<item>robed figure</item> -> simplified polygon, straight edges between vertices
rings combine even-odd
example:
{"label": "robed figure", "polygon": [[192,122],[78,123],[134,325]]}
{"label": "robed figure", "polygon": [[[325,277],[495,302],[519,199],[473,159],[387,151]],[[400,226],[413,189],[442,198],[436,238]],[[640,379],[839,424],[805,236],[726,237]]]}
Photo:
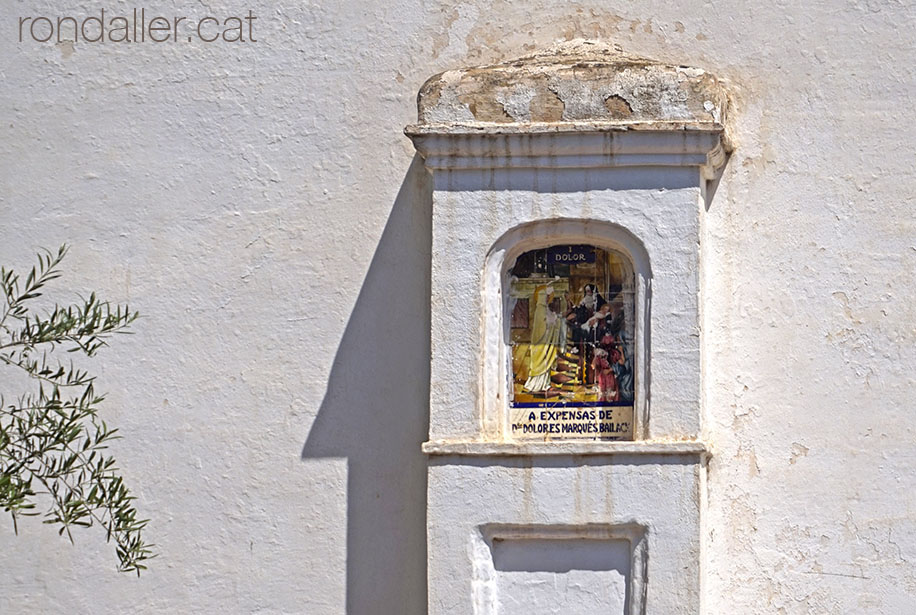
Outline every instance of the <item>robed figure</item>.
{"label": "robed figure", "polygon": [[551,385],[551,372],[556,362],[558,354],[566,347],[566,334],[565,319],[552,309],[551,305],[553,298],[553,287],[549,286],[537,286],[534,295],[535,308],[531,328],[531,340],[528,378],[524,386],[525,390],[536,393],[547,391]]}

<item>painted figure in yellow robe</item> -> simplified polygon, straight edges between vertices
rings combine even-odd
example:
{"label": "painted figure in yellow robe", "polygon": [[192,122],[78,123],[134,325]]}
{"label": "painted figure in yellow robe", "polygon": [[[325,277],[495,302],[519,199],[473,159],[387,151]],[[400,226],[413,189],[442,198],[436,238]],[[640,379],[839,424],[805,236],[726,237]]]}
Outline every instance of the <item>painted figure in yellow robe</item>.
{"label": "painted figure in yellow robe", "polygon": [[535,289],[534,298],[535,307],[531,327],[530,360],[528,378],[523,388],[530,392],[540,392],[547,391],[551,385],[551,371],[555,365],[558,354],[565,348],[566,342],[565,320],[556,312],[551,309],[551,303],[553,299],[553,287],[549,286],[539,286]]}

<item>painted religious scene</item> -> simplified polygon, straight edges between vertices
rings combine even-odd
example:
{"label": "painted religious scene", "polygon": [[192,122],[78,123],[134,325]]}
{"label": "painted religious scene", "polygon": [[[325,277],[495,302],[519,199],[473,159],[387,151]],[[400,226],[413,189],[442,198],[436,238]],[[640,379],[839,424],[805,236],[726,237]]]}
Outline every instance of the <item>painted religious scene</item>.
{"label": "painted religious scene", "polygon": [[622,253],[587,245],[559,245],[524,253],[519,256],[509,273],[508,311],[512,364],[510,433],[515,438],[545,440],[631,440],[633,436],[634,379],[635,276],[629,261]]}

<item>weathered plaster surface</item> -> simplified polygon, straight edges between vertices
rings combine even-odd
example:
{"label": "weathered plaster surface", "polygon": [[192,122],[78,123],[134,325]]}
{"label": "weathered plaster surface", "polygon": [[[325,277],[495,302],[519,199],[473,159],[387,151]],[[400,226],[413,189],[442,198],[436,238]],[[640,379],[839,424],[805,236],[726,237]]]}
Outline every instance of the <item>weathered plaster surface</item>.
{"label": "weathered plaster surface", "polygon": [[[38,524],[25,524],[18,539],[0,523],[0,612],[123,612],[130,602],[137,612],[340,614],[387,613],[421,613],[425,605],[425,384],[428,379],[429,189],[401,129],[416,118],[415,94],[431,73],[502,62],[561,40],[596,37],[669,64],[699,66],[730,82],[736,146],[700,230],[705,259],[702,333],[706,437],[713,448],[708,487],[706,613],[797,615],[870,612],[894,615],[916,611],[916,415],[916,251],[913,94],[915,14],[905,3],[865,1],[692,3],[648,2],[386,2],[281,4],[255,0],[244,6],[260,16],[265,41],[252,46],[20,46],[14,39],[15,19],[25,14],[88,13],[102,5],[89,2],[10,1],[0,5],[0,261],[25,266],[33,249],[70,241],[72,288],[129,301],[146,315],[132,337],[119,338],[100,362],[109,419],[124,435],[115,448],[164,555],[141,580],[118,576],[99,537],[77,532],[78,550]],[[239,6],[215,0],[168,4],[190,15],[236,11]],[[507,92],[511,108],[523,108],[525,93]]]}

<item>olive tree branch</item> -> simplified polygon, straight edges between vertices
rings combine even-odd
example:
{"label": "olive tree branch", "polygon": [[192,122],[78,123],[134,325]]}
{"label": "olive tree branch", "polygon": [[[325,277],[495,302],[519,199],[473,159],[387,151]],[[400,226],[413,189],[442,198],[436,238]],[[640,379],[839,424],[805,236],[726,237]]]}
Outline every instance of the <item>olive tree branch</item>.
{"label": "olive tree branch", "polygon": [[[52,499],[44,522],[61,525],[59,532],[73,540],[71,527],[101,525],[106,529],[106,541],[114,539],[120,570],[139,572],[147,567],[141,562],[156,556],[151,547],[141,537],[148,520],[138,518],[133,497],[121,478],[114,458],[103,453],[109,440],[119,437],[99,418],[97,407],[104,399],[94,391],[95,377],[82,370],[52,358],[52,353],[59,347],[91,357],[116,333],[125,333],[139,315],[126,305],[112,305],[97,298],[94,292],[79,303],[63,307],[57,305],[48,313],[38,315],[28,309],[29,301],[41,296],[45,284],[61,276],[59,266],[68,249],[63,245],[55,255],[45,250],[22,284],[16,272],[0,267],[0,295],[6,304],[0,313],[0,366],[21,370],[38,384],[38,393],[21,395],[17,403],[6,405],[0,394],[0,507],[10,513],[18,534],[18,515],[37,515],[34,497],[44,493]],[[82,389],[81,393],[63,397],[62,390]],[[41,486],[40,490],[32,489],[33,482]]]}

